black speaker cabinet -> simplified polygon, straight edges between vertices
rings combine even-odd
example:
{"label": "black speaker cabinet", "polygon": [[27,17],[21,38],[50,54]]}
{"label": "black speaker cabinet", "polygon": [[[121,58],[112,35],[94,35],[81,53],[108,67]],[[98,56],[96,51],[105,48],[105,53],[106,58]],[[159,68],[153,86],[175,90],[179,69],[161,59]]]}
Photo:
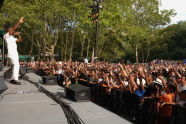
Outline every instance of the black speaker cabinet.
{"label": "black speaker cabinet", "polygon": [[57,77],[55,76],[44,76],[43,79],[43,84],[50,85],[57,85]]}
{"label": "black speaker cabinet", "polygon": [[8,88],[4,81],[0,81],[0,94],[4,92],[4,91],[8,89]]}
{"label": "black speaker cabinet", "polygon": [[29,67],[27,67],[26,70],[27,73],[35,73],[35,70],[33,68]]}
{"label": "black speaker cabinet", "polygon": [[0,63],[0,71],[2,71],[4,67],[3,63]]}
{"label": "black speaker cabinet", "polygon": [[[4,72],[4,78],[11,78],[12,76],[13,66],[11,66],[8,70]],[[26,68],[25,68],[21,66],[20,65],[19,72],[20,76],[24,76],[27,72],[26,73]]]}
{"label": "black speaker cabinet", "polygon": [[66,96],[72,100],[77,102],[82,101],[89,101],[90,97],[90,88],[86,86],[79,84],[74,84],[70,85],[70,86],[65,88]]}
{"label": "black speaker cabinet", "polygon": [[11,78],[12,76],[12,65],[9,69],[4,72],[4,78]]}

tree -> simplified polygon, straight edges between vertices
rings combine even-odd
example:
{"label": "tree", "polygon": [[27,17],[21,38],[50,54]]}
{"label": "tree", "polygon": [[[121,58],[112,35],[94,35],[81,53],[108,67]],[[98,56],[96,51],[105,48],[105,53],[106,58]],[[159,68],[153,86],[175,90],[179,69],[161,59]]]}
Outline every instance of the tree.
{"label": "tree", "polygon": [[[81,57],[89,57],[93,50],[95,35],[95,26],[88,17],[91,13],[91,9],[87,6],[92,4],[92,0],[81,1],[79,0],[68,0],[64,1],[56,0],[6,0],[0,11],[0,23],[3,24],[8,21],[13,24],[17,21],[19,17],[24,16],[26,20],[24,25],[21,26],[20,30],[22,34],[24,41],[18,45],[19,53],[24,54],[34,55],[41,59],[46,60],[47,56],[53,61],[58,53],[61,60],[78,60],[83,58]],[[160,33],[164,30],[164,26],[171,22],[170,18],[175,14],[173,10],[160,10],[160,2],[156,0],[107,0],[102,3],[103,8],[100,12],[100,18],[99,22],[100,26],[100,37],[98,45],[98,57],[108,60],[112,60],[116,59],[125,58],[133,60],[135,55],[136,62],[145,62],[157,56],[154,53],[155,48],[161,48],[159,44],[164,44],[166,50],[169,46],[162,41],[164,36]]]}

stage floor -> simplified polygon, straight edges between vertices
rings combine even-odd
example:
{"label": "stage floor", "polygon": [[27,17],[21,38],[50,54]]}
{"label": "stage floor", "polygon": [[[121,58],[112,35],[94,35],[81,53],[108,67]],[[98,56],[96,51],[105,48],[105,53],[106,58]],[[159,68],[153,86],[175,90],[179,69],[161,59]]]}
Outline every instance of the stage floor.
{"label": "stage floor", "polygon": [[[7,90],[2,94],[0,95],[4,95],[3,99],[0,102],[0,124],[67,124],[67,121],[64,113],[60,105],[55,102],[44,94],[38,91],[38,88],[34,85],[25,80],[21,80],[22,84],[21,86],[14,85],[10,84],[8,80],[3,78],[3,71],[1,71],[0,74],[0,82],[4,81],[8,86],[8,90]],[[68,103],[77,113],[80,117],[85,123],[86,124],[120,124],[129,124],[130,122],[111,112],[91,102],[75,102],[65,99],[66,103]],[[58,92],[62,92],[65,90],[64,89],[58,86],[49,86],[43,85],[46,89],[54,93]],[[20,93],[23,92],[25,93]]]}

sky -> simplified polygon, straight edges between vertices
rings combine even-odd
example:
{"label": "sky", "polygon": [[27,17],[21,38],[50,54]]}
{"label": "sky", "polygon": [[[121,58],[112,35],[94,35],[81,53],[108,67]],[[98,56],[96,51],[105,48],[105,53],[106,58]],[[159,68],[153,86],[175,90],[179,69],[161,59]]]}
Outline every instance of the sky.
{"label": "sky", "polygon": [[186,0],[161,0],[162,5],[161,8],[162,9],[174,9],[177,14],[176,16],[172,18],[172,22],[173,24],[178,22],[181,21],[186,21]]}

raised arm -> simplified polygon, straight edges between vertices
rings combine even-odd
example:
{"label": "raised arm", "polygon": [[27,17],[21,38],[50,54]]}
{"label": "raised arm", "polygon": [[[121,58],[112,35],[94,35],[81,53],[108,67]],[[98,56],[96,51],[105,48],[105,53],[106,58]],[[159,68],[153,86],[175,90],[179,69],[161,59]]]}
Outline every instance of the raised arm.
{"label": "raised arm", "polygon": [[129,80],[130,89],[131,87],[131,92],[135,92],[135,91],[138,87],[134,79],[134,75],[132,73],[129,78],[130,82]]}
{"label": "raised arm", "polygon": [[122,74],[126,77],[128,77],[128,74],[127,73],[121,64],[117,65],[121,68]]}
{"label": "raised arm", "polygon": [[162,82],[163,85],[165,89],[166,91],[168,87],[167,85],[167,82],[164,78],[163,76],[158,76],[158,77]]}
{"label": "raised arm", "polygon": [[14,31],[19,27],[19,25],[23,23],[24,21],[24,17],[21,17],[17,23],[12,27]]}

